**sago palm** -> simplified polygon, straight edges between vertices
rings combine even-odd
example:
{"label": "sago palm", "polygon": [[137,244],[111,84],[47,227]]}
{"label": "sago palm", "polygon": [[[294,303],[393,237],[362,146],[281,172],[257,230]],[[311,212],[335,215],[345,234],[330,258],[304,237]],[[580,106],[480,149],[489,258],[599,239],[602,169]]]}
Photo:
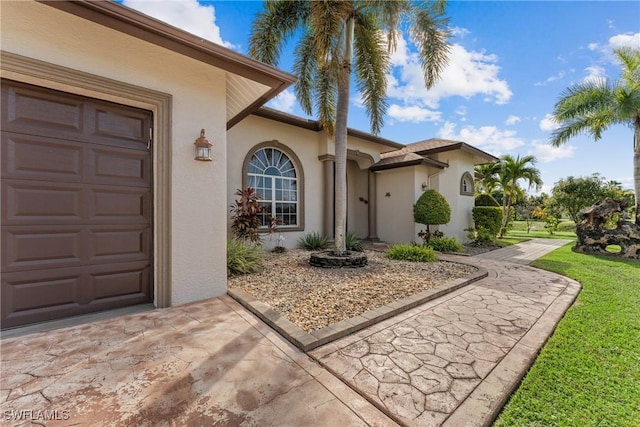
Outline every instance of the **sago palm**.
{"label": "sago palm", "polygon": [[522,195],[522,191],[518,185],[518,181],[523,180],[527,182],[529,189],[533,187],[540,188],[542,181],[539,170],[534,166],[536,162],[536,158],[530,154],[523,157],[518,156],[515,158],[510,155],[504,155],[500,157],[498,177],[503,193],[503,218],[500,233],[500,237],[504,237],[510,218],[510,209],[512,204],[519,195]]}
{"label": "sago palm", "polygon": [[580,83],[567,88],[561,95],[560,99],[555,105],[553,114],[560,127],[553,132],[550,143],[555,146],[562,145],[575,136],[582,133],[589,133],[597,142],[601,137],[603,132],[612,125],[619,124],[629,125],[634,130],[634,149],[633,153],[635,199],[636,209],[636,224],[640,225],[640,49],[622,48],[613,51],[621,64],[621,76],[619,80],[613,81],[603,78]]}
{"label": "sago palm", "polygon": [[352,73],[363,103],[369,116],[373,134],[380,131],[387,108],[386,95],[386,76],[390,71],[390,54],[396,47],[396,40],[402,24],[408,22],[412,39],[418,47],[427,88],[434,85],[446,63],[449,49],[447,23],[444,13],[444,1],[428,1],[424,2],[372,0],[330,1],[273,0],[264,2],[264,9],[254,21],[249,46],[249,54],[262,62],[277,66],[282,48],[293,35],[298,38],[293,69],[298,78],[295,88],[296,95],[302,109],[311,116],[316,109],[321,126],[335,138],[335,237],[336,253],[345,253],[347,122]]}

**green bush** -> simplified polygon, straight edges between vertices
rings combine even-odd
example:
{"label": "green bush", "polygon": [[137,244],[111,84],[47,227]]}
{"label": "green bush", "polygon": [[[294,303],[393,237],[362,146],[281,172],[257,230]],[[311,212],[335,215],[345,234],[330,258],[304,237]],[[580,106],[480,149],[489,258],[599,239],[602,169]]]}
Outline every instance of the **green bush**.
{"label": "green bush", "polygon": [[463,252],[464,246],[453,237],[436,237],[438,238],[433,238],[429,241],[428,246],[436,251],[443,252]]}
{"label": "green bush", "polygon": [[317,250],[326,249],[328,246],[328,238],[324,235],[318,232],[313,232],[306,234],[298,240],[298,245],[302,248],[309,250]]}
{"label": "green bush", "polygon": [[500,205],[492,195],[483,193],[475,197],[475,206],[484,206],[499,207]]}
{"label": "green bush", "polygon": [[231,238],[227,240],[227,268],[228,276],[246,274],[255,272],[263,267],[264,254],[259,245],[252,245],[239,238]]}
{"label": "green bush", "polygon": [[502,212],[499,207],[483,206],[475,206],[472,210],[472,215],[476,230],[477,229],[484,229],[496,236],[500,230],[502,219]]}
{"label": "green bush", "polygon": [[434,250],[428,247],[411,244],[398,244],[390,246],[386,253],[387,258],[394,260],[400,260],[418,262],[435,262],[439,260]]}
{"label": "green bush", "polygon": [[449,205],[445,198],[435,190],[431,189],[424,192],[419,198],[413,208],[414,220],[417,223],[427,225],[434,225],[445,224],[450,221],[451,210]]}
{"label": "green bush", "polygon": [[345,238],[345,242],[346,250],[349,251],[362,252],[364,251],[364,247],[360,239],[352,232],[347,232]]}

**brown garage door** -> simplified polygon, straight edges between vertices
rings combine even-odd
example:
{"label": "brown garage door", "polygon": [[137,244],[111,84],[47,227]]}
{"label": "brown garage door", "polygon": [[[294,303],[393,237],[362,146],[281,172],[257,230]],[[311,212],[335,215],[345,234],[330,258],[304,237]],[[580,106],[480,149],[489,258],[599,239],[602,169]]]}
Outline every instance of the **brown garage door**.
{"label": "brown garage door", "polygon": [[152,252],[152,164],[149,144],[152,121],[151,112],[9,81],[2,79],[1,182],[2,205],[1,210],[1,308],[2,328],[6,328],[151,301],[153,288]]}

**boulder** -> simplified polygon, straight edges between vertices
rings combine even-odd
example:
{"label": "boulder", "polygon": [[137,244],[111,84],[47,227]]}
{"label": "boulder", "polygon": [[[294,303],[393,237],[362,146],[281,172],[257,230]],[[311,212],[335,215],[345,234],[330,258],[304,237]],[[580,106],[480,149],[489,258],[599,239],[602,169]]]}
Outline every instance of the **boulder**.
{"label": "boulder", "polygon": [[[640,227],[634,223],[625,219],[627,206],[623,201],[608,198],[585,209],[582,213],[582,221],[576,225],[577,242],[573,250],[576,252],[594,254],[612,254],[605,249],[609,245],[618,245],[622,248],[618,255],[628,258],[640,259]],[[615,228],[608,228],[607,225],[614,213],[620,214],[620,218],[617,222]]]}

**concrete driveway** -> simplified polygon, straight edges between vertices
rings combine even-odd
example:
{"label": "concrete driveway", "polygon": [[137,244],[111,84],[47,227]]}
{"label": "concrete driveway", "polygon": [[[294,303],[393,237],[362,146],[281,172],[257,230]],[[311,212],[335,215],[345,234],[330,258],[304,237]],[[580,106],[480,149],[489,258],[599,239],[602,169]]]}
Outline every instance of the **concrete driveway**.
{"label": "concrete driveway", "polygon": [[[426,426],[472,426],[489,425],[579,292],[579,285],[571,279],[518,264],[479,258],[466,258],[465,262],[476,263],[490,270],[487,278],[306,354],[295,348],[228,296],[176,307],[145,312],[1,340],[0,412],[2,425],[91,426],[371,426],[415,425]],[[561,243],[547,246],[549,251]]]}

